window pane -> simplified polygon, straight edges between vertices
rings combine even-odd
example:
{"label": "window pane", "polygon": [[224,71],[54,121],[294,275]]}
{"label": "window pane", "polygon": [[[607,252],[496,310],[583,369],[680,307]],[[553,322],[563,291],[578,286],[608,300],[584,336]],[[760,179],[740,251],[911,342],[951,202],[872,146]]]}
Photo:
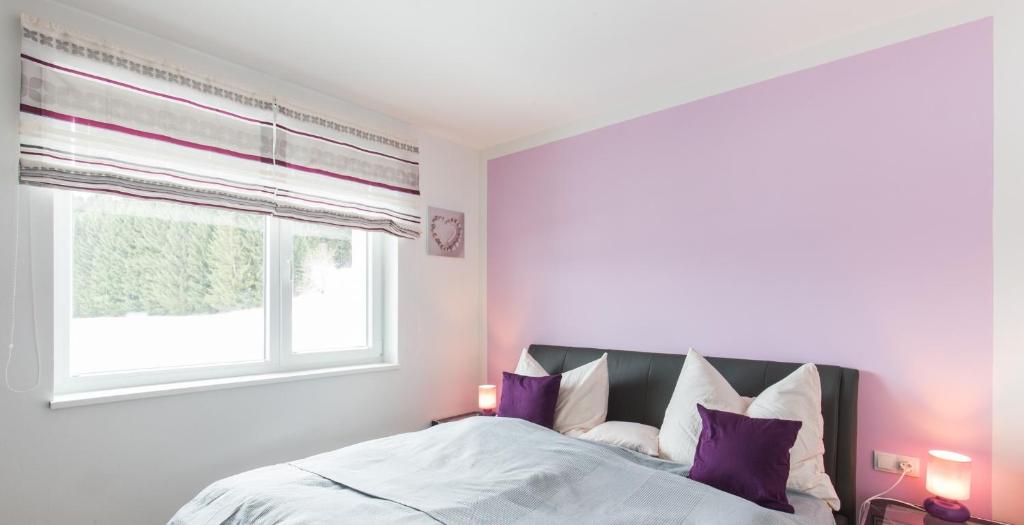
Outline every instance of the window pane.
{"label": "window pane", "polygon": [[310,353],[369,347],[368,298],[369,283],[367,233],[363,231],[296,223],[293,231],[292,334],[292,352],[297,353]]}
{"label": "window pane", "polygon": [[72,375],[108,372],[258,361],[264,360],[264,217],[183,205],[77,192],[72,198],[72,319],[70,325],[69,367]]}

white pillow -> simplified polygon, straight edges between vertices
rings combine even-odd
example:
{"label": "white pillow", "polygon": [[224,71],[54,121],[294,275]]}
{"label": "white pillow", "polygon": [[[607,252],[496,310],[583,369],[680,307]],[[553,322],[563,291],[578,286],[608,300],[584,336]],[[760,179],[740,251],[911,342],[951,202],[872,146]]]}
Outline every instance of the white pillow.
{"label": "white pillow", "polygon": [[[607,362],[607,354],[603,354],[601,358],[572,370],[562,373],[554,421],[554,430],[573,436],[579,436],[606,421],[609,389]],[[537,377],[549,375],[543,367],[524,348],[515,371],[518,375]]]}
{"label": "white pillow", "polygon": [[612,421],[607,421],[582,434],[579,438],[618,446],[652,456],[657,456],[659,448],[658,442],[659,436],[659,428],[634,422]]}
{"label": "white pillow", "polygon": [[711,409],[743,414],[750,417],[795,420],[802,421],[802,426],[790,454],[790,473],[786,488],[822,499],[834,510],[839,510],[839,499],[824,468],[823,419],[821,412],[821,383],[816,367],[812,364],[805,364],[754,398],[742,398],[716,369],[694,350],[690,349],[668,406],[659,437],[660,456],[691,468],[702,425],[695,405],[699,404]]}

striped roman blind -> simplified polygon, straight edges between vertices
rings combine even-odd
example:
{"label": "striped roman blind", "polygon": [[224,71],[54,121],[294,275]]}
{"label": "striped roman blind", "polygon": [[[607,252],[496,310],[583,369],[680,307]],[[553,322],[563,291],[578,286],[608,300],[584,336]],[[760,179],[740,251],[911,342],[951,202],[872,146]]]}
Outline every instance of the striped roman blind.
{"label": "striped roman blind", "polygon": [[264,214],[307,222],[385,232],[404,238],[416,238],[420,233],[418,147],[413,143],[343,122],[270,95],[245,92],[173,67],[147,60],[27,16],[23,18],[21,98],[20,179],[22,184],[105,193]]}

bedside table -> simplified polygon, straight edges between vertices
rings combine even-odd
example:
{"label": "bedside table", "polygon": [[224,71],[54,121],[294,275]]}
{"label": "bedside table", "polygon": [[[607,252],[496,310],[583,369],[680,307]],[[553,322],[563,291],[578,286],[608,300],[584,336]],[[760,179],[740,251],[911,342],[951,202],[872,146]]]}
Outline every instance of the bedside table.
{"label": "bedside table", "polygon": [[440,424],[453,422],[472,417],[478,416],[482,416],[493,417],[495,414],[484,414],[478,411],[474,411],[449,417],[431,420],[430,425],[431,427]]}
{"label": "bedside table", "polygon": [[[866,525],[955,525],[950,522],[932,517],[920,506],[888,498],[879,498],[872,501],[867,512]],[[973,517],[964,523],[968,525],[1009,525],[1011,524]]]}

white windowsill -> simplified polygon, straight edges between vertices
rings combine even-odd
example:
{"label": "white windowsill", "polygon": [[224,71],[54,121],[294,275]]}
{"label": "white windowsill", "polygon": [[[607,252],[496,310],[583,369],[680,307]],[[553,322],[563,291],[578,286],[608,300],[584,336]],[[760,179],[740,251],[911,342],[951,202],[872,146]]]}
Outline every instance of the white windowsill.
{"label": "white windowsill", "polygon": [[269,384],[299,380],[392,370],[399,369],[398,363],[384,363],[359,365],[244,376],[161,384],[78,393],[54,395],[50,403],[50,409],[58,409],[146,398],[224,389],[263,384]]}

